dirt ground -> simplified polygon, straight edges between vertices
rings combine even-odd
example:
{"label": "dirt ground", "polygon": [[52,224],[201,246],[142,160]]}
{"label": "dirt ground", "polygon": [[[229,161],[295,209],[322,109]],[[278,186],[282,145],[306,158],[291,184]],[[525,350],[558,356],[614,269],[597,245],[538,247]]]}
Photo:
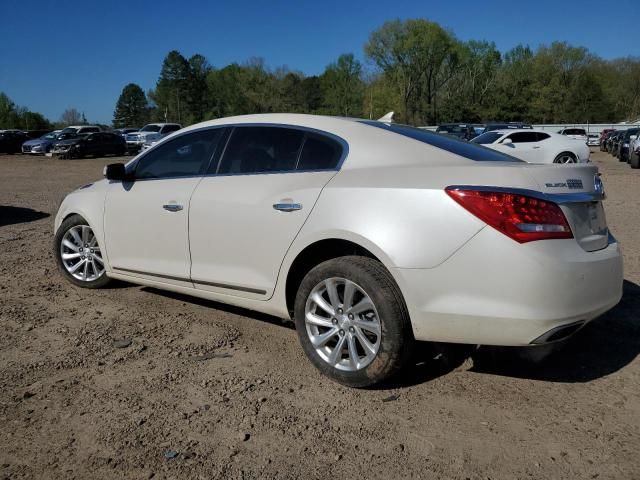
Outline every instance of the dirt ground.
{"label": "dirt ground", "polygon": [[563,478],[640,479],[640,214],[640,173],[597,151],[592,158],[600,166],[609,198],[605,204],[609,225],[624,248],[626,277],[624,298],[616,308],[578,333],[563,349],[542,363],[520,360],[513,349],[457,349],[433,360],[426,346],[406,374],[390,387],[374,390],[351,390],[321,377],[303,355],[292,326],[265,315],[122,283],[103,291],[80,290],[67,282],[57,273],[51,250],[53,217],[63,194],[100,176],[107,159],[69,161],[0,155],[0,474],[0,478],[87,479],[295,478],[556,479]]}

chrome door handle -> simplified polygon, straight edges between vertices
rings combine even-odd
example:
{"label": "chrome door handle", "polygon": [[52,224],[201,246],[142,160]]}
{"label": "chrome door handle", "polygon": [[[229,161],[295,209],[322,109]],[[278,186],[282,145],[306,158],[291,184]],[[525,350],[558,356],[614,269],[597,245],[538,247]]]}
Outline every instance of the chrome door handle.
{"label": "chrome door handle", "polygon": [[182,205],[174,204],[167,204],[163,205],[163,209],[164,209],[171,212],[177,212],[183,210],[183,206]]}
{"label": "chrome door handle", "polygon": [[286,212],[290,212],[294,211],[301,210],[303,206],[299,203],[277,203],[273,205],[273,209],[280,211]]}

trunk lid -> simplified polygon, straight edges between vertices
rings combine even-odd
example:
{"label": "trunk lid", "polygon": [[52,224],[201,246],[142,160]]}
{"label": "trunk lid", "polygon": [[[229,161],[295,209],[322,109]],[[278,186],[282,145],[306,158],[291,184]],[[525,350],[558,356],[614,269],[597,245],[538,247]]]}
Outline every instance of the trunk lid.
{"label": "trunk lid", "polygon": [[550,196],[550,200],[560,205],[571,227],[574,237],[583,249],[587,251],[595,251],[605,248],[608,244],[609,234],[602,202],[604,195],[604,189],[597,167],[593,165],[536,165],[530,164],[523,167],[537,184],[540,192]]}

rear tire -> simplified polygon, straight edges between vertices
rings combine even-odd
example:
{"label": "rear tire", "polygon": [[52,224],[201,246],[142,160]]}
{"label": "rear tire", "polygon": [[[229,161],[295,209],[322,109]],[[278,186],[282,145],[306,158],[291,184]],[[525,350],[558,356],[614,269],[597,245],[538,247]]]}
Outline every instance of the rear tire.
{"label": "rear tire", "polygon": [[414,340],[409,315],[400,290],[387,270],[377,261],[367,257],[345,256],[326,261],[313,268],[303,279],[297,292],[294,309],[297,333],[305,354],[321,373],[337,382],[350,387],[362,388],[386,381],[400,371],[410,357],[413,350]]}
{"label": "rear tire", "polygon": [[566,164],[577,163],[577,158],[573,153],[569,152],[563,152],[556,156],[556,157],[553,162],[553,163],[560,164]]}

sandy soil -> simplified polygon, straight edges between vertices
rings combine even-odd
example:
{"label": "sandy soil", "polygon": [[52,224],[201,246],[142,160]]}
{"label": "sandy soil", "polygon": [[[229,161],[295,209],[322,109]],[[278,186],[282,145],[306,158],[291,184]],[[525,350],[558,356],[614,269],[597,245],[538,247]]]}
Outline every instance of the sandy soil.
{"label": "sandy soil", "polygon": [[[105,159],[72,161],[0,155],[0,474],[0,478],[178,478],[450,478],[459,479],[536,478],[640,478],[640,279],[640,173],[598,151],[593,157],[603,172],[608,195],[606,210],[611,228],[624,247],[626,266],[625,294],[619,306],[580,332],[561,350],[541,364],[520,360],[512,349],[481,348],[477,352],[463,347],[433,361],[426,347],[404,377],[382,390],[349,390],[321,377],[304,357],[292,326],[277,319],[213,303],[123,284],[101,291],[82,290],[69,285],[56,271],[51,250],[53,215],[65,192],[100,176]],[[116,340],[132,340],[130,345],[119,349]]]}

